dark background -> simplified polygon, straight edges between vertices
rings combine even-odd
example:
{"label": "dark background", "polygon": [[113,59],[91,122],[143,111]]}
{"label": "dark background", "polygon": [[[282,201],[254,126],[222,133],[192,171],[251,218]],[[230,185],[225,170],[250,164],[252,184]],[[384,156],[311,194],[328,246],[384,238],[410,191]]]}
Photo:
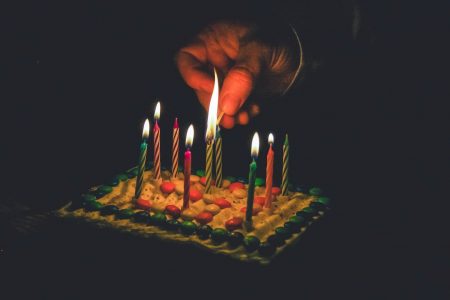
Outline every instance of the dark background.
{"label": "dark background", "polygon": [[[240,295],[319,298],[341,296],[366,298],[379,297],[438,298],[448,294],[444,284],[449,277],[448,236],[445,232],[445,198],[439,194],[449,180],[437,176],[448,167],[448,113],[438,106],[444,97],[444,38],[449,33],[441,8],[412,2],[394,4],[381,1],[375,4],[362,3],[367,20],[364,43],[343,53],[319,72],[307,74],[299,87],[285,97],[264,103],[261,115],[246,126],[224,131],[224,174],[246,176],[251,136],[256,129],[262,136],[259,176],[264,176],[265,139],[269,131],[274,131],[276,140],[275,152],[280,156],[283,134],[289,132],[291,145],[291,177],[301,184],[321,186],[333,200],[333,210],[324,220],[311,228],[299,245],[291,248],[267,268],[245,265],[188,248],[148,241],[48,220],[42,222],[30,233],[16,232],[13,220],[25,213],[2,216],[0,241],[4,299],[51,299],[153,296],[208,297]],[[168,166],[172,121],[177,115],[181,122],[182,142],[189,122],[196,127],[193,168],[202,168],[204,157],[203,136],[206,114],[179,75],[173,60],[176,50],[208,22],[223,16],[271,15],[265,4],[172,2],[139,4],[106,2],[86,3],[17,2],[2,8],[2,85],[1,150],[3,195],[0,202],[10,207],[18,203],[29,208],[26,213],[45,213],[68,202],[91,186],[100,184],[135,164],[143,120],[152,116],[157,97],[162,103],[162,162]],[[273,4],[275,13],[281,14],[288,7],[296,10],[296,2]],[[275,171],[280,173],[279,162]]]}

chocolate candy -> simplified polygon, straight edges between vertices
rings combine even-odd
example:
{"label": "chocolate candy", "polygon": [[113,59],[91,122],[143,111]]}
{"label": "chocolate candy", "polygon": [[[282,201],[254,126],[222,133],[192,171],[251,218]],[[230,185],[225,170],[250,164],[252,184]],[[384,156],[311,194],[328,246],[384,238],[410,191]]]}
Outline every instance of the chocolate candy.
{"label": "chocolate candy", "polygon": [[291,237],[291,232],[284,227],[277,227],[275,230],[275,234],[280,237],[280,239],[286,240],[287,239],[290,237]]}
{"label": "chocolate candy", "polygon": [[231,183],[229,187],[228,187],[230,191],[234,192],[232,191],[239,189],[244,189],[245,187],[245,185],[243,183],[239,182],[235,182]]}
{"label": "chocolate candy", "polygon": [[254,203],[260,205],[260,206],[264,206],[266,198],[261,196],[258,196],[254,197]]}
{"label": "chocolate candy", "polygon": [[110,181],[109,185],[112,186],[117,186],[119,183],[119,181],[117,177],[115,177]]}
{"label": "chocolate candy", "polygon": [[272,194],[275,195],[280,195],[281,193],[281,189],[278,187],[272,187]]}
{"label": "chocolate candy", "polygon": [[90,194],[86,194],[82,196],[81,202],[85,202],[96,201],[97,198],[94,195]]}
{"label": "chocolate candy", "polygon": [[201,224],[204,225],[212,221],[213,217],[213,214],[210,212],[204,211],[200,213],[195,217],[195,219],[196,221]]}
{"label": "chocolate candy", "polygon": [[[200,179],[200,183],[204,186],[206,185],[206,177],[201,177]],[[215,180],[211,180],[211,185],[215,185]]]}
{"label": "chocolate candy", "polygon": [[150,221],[150,217],[148,212],[146,211],[139,211],[133,214],[135,215],[132,216],[132,220],[137,223],[141,223],[148,224]]}
{"label": "chocolate candy", "polygon": [[241,244],[243,243],[244,238],[243,234],[237,231],[233,231],[228,237],[228,244],[230,247],[231,248],[235,248]]}
{"label": "chocolate candy", "polygon": [[295,222],[289,221],[285,223],[284,226],[289,232],[294,233],[300,232],[301,228],[301,224]]}
{"label": "chocolate candy", "polygon": [[152,206],[152,202],[149,200],[141,199],[141,198],[136,201],[136,206],[141,209],[145,210],[149,210]]}
{"label": "chocolate candy", "polygon": [[296,216],[298,216],[302,217],[306,220],[310,220],[317,212],[317,210],[313,208],[309,207],[307,207],[302,210],[296,213]]}
{"label": "chocolate candy", "polygon": [[267,238],[267,243],[268,243],[276,247],[280,246],[284,244],[284,239],[279,235],[275,235],[277,234],[273,235],[272,235]]}
{"label": "chocolate candy", "polygon": [[111,215],[116,213],[120,210],[119,209],[117,206],[113,205],[105,205],[107,206],[103,206],[100,210],[101,215],[107,216],[105,215]]}
{"label": "chocolate candy", "polygon": [[204,240],[208,239],[212,230],[213,229],[209,226],[207,225],[202,225],[197,229],[197,233],[198,237],[202,240]]}
{"label": "chocolate candy", "polygon": [[200,177],[206,176],[205,175],[205,171],[200,169],[196,171],[195,174]]}
{"label": "chocolate candy", "polygon": [[196,232],[197,227],[193,222],[189,221],[183,221],[181,224],[181,232],[186,235],[190,235]]}
{"label": "chocolate candy", "polygon": [[167,205],[164,211],[167,214],[171,216],[176,219],[180,216],[181,212],[181,211],[177,206],[173,205]]}
{"label": "chocolate candy", "polygon": [[[256,204],[254,204],[252,214],[252,216],[256,216],[262,209],[262,207],[260,205]],[[246,212],[246,206],[244,207],[242,207],[240,211],[245,214]]]}
{"label": "chocolate candy", "polygon": [[198,190],[194,188],[191,188],[190,191],[190,200],[191,202],[195,202],[201,199],[202,199],[202,193]]}
{"label": "chocolate candy", "polygon": [[116,177],[116,179],[120,181],[124,181],[128,180],[128,176],[126,174],[120,173],[122,174],[118,174]]}
{"label": "chocolate candy", "polygon": [[108,193],[112,192],[113,188],[111,186],[105,185],[103,185],[99,187],[98,186],[97,191],[99,191],[105,193],[105,194]]}
{"label": "chocolate candy", "polygon": [[258,186],[263,186],[265,184],[265,180],[263,178],[257,177],[255,180],[255,185]]}
{"label": "chocolate candy", "polygon": [[228,236],[228,231],[223,228],[215,228],[211,233],[211,238],[214,242],[219,244],[225,242]]}
{"label": "chocolate candy", "polygon": [[260,241],[257,237],[249,235],[244,238],[243,243],[245,248],[248,252],[252,252],[256,250],[259,246],[260,245]]}
{"label": "chocolate candy", "polygon": [[323,196],[319,197],[316,201],[320,203],[321,203],[326,206],[329,206],[331,202],[330,198]]}
{"label": "chocolate candy", "polygon": [[238,217],[233,217],[225,222],[225,226],[227,230],[232,231],[236,230],[237,229],[242,228],[242,224],[243,222],[242,218]]}
{"label": "chocolate candy", "polygon": [[158,212],[150,216],[150,219],[151,223],[158,226],[165,225],[166,220],[166,216],[165,214],[161,212]]}
{"label": "chocolate candy", "polygon": [[218,198],[214,201],[214,205],[215,204],[221,208],[222,209],[231,207],[231,203],[227,200],[224,198]]}
{"label": "chocolate candy", "polygon": [[169,219],[168,221],[167,219],[166,226],[169,230],[173,231],[177,230],[180,226],[180,222],[178,220],[174,219]]}
{"label": "chocolate candy", "polygon": [[138,172],[138,169],[136,168],[134,168],[132,169],[128,171],[127,171],[126,175],[127,173],[128,178],[131,178],[129,179],[136,177]]}
{"label": "chocolate candy", "polygon": [[116,219],[128,219],[132,217],[134,213],[135,212],[131,209],[121,209],[123,210],[119,210],[116,214]]}
{"label": "chocolate candy", "polygon": [[260,245],[258,250],[259,254],[265,257],[267,257],[271,256],[275,253],[276,249],[277,248],[273,245],[269,243],[265,242]]}
{"label": "chocolate candy", "polygon": [[323,191],[318,187],[312,187],[311,189],[310,187],[309,194],[316,196],[322,195]]}
{"label": "chocolate candy", "polygon": [[86,202],[85,209],[85,210],[90,211],[95,211],[100,210],[103,206],[100,202],[96,201],[89,201],[91,202]]}
{"label": "chocolate candy", "polygon": [[165,181],[160,185],[160,189],[163,193],[168,194],[172,193],[175,189],[175,184],[169,181]]}

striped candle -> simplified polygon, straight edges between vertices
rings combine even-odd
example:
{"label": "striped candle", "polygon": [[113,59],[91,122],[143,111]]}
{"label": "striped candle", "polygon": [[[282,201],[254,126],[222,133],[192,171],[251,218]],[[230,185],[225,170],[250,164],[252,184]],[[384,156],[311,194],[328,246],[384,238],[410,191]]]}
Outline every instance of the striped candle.
{"label": "striped candle", "polygon": [[289,177],[288,179],[289,167],[289,146],[288,135],[286,134],[284,143],[283,148],[283,159],[282,178],[282,195],[287,195],[288,191],[288,185]]}
{"label": "striped candle", "polygon": [[161,172],[160,151],[160,129],[158,123],[158,121],[160,117],[160,102],[158,102],[155,109],[155,113],[154,116],[155,120],[154,131],[154,179],[159,181],[160,179],[161,181]]}
{"label": "striped candle", "polygon": [[215,184],[218,188],[222,187],[222,139],[219,126],[217,126],[216,140],[215,143],[215,149],[216,177]]}
{"label": "striped candle", "polygon": [[172,177],[176,179],[178,171],[179,147],[179,131],[178,120],[179,119],[175,118],[173,129],[173,135],[172,154]]}
{"label": "striped candle", "polygon": [[150,126],[149,121],[150,120],[146,119],[144,125],[142,137],[142,142],[140,146],[140,152],[139,159],[138,172],[136,180],[135,195],[135,200],[137,200],[140,196],[142,191],[143,183],[143,177],[145,169],[147,154],[147,139],[149,134]]}
{"label": "striped candle", "polygon": [[267,156],[266,173],[266,185],[265,198],[265,202],[264,207],[267,208],[271,208],[272,202],[272,197],[273,175],[274,153],[273,148],[274,138],[272,133],[270,133],[268,139],[269,144],[269,148]]}
{"label": "striped candle", "polygon": [[205,172],[206,180],[205,193],[210,193],[211,191],[212,174],[213,156],[213,142],[211,141],[207,141],[206,158],[206,168]]}

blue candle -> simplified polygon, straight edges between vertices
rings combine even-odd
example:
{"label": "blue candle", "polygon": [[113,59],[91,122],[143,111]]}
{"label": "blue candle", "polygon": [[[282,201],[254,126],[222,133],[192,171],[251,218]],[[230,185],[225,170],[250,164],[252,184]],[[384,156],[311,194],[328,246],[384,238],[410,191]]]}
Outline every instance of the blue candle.
{"label": "blue candle", "polygon": [[247,200],[246,215],[246,221],[250,223],[252,220],[253,206],[255,186],[256,174],[257,167],[256,160],[258,156],[259,148],[259,136],[257,132],[255,132],[254,137],[253,135],[251,150],[252,161],[250,164],[248,190]]}

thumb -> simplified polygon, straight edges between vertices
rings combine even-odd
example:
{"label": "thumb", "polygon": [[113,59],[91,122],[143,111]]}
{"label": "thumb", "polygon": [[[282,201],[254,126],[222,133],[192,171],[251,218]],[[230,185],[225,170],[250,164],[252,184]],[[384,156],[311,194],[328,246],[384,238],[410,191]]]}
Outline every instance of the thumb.
{"label": "thumb", "polygon": [[236,114],[245,102],[252,91],[261,70],[261,48],[255,44],[249,44],[240,49],[235,65],[230,69],[225,78],[221,91],[219,102],[220,109],[226,114],[231,116]]}

